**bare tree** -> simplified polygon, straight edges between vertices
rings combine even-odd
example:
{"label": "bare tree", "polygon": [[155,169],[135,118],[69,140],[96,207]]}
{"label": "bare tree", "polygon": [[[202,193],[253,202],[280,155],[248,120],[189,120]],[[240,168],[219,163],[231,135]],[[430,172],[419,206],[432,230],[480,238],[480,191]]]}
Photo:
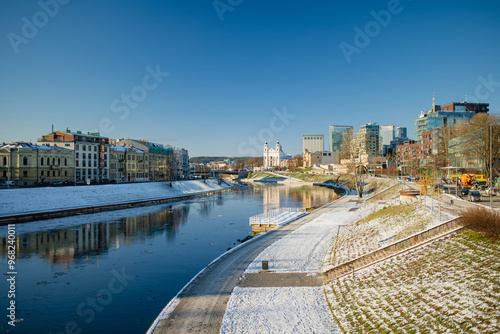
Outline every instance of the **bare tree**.
{"label": "bare tree", "polygon": [[490,174],[490,158],[492,163],[492,171],[493,177],[499,174],[498,164],[494,163],[500,156],[499,152],[500,124],[500,118],[496,115],[490,115],[483,113],[475,115],[468,124],[461,123],[457,126],[454,134],[455,138],[459,138],[461,149],[460,155],[467,159],[478,159],[485,171],[486,177],[489,178]]}

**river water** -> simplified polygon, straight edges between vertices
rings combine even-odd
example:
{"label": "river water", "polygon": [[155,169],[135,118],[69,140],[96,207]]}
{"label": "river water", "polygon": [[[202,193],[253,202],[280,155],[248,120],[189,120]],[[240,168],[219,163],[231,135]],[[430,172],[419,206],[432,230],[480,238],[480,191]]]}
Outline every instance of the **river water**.
{"label": "river water", "polygon": [[[321,187],[265,185],[242,186],[234,191],[161,205],[84,215],[19,224],[15,226],[16,238],[16,271],[15,298],[8,298],[9,286],[6,282],[9,270],[7,264],[7,226],[0,227],[2,270],[4,277],[1,290],[3,312],[0,333],[144,333],[162,309],[192,277],[213,260],[251,233],[248,217],[281,207],[309,207],[329,202],[334,194],[332,190]],[[8,324],[7,309],[11,300],[15,301],[17,322],[15,327]]]}

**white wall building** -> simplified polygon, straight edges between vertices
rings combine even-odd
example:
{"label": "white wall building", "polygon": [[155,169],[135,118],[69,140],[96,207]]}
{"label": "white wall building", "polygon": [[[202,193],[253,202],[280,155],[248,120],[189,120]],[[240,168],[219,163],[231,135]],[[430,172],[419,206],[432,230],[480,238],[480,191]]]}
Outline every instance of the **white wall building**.
{"label": "white wall building", "polygon": [[308,150],[306,151],[310,152],[324,151],[324,135],[322,134],[304,134],[303,137],[303,150]]}
{"label": "white wall building", "polygon": [[279,144],[279,140],[277,141],[276,146],[274,149],[269,147],[266,139],[265,145],[264,143],[263,160],[263,165],[265,169],[267,168],[280,167],[283,160],[292,158],[291,157],[291,156],[286,155],[283,151],[281,145]]}

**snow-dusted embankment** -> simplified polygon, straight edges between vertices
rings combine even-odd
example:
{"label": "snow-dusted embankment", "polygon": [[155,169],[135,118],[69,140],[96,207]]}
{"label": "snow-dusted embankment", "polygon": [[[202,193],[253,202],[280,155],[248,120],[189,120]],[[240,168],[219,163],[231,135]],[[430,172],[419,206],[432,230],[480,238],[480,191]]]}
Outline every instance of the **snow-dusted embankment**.
{"label": "snow-dusted embankment", "polygon": [[171,188],[169,182],[132,183],[122,184],[117,184],[86,186],[29,188],[7,189],[0,190],[0,216],[18,215],[36,212],[43,212],[109,205],[188,196],[223,190],[231,188],[229,183],[223,182],[219,185],[218,180],[192,180],[173,182]]}

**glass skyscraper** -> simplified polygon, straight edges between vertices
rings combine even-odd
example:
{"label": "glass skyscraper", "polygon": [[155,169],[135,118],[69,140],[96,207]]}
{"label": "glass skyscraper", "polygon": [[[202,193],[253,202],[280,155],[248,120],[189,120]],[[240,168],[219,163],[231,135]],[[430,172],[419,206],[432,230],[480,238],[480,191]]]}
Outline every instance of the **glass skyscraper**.
{"label": "glass skyscraper", "polygon": [[343,133],[347,131],[353,131],[353,126],[337,125],[329,125],[329,134],[330,140],[329,151],[334,152],[339,152],[341,147]]}

